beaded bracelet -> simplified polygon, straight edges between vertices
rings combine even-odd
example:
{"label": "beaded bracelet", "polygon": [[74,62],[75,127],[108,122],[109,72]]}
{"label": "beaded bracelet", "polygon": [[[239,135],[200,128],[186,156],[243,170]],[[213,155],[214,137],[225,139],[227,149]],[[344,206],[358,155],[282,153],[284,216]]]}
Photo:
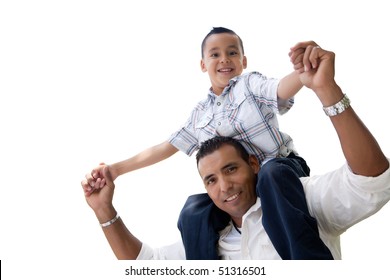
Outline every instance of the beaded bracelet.
{"label": "beaded bracelet", "polygon": [[111,225],[119,219],[120,217],[118,214],[118,212],[115,217],[112,219],[104,223],[100,224],[102,228],[103,228],[107,227]]}
{"label": "beaded bracelet", "polygon": [[346,94],[345,93],[343,97],[340,101],[333,105],[328,107],[323,107],[323,109],[326,115],[330,117],[335,116],[343,112],[348,108],[350,107],[350,101]]}

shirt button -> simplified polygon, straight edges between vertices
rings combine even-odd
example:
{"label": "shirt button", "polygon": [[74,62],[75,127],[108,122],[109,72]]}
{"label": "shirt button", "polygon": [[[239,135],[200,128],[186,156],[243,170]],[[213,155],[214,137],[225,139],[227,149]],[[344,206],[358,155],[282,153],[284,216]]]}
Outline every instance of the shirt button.
{"label": "shirt button", "polygon": [[221,122],[218,122],[218,126],[222,125],[221,124]]}
{"label": "shirt button", "polygon": [[220,106],[221,104],[221,102],[217,102],[217,106]]}

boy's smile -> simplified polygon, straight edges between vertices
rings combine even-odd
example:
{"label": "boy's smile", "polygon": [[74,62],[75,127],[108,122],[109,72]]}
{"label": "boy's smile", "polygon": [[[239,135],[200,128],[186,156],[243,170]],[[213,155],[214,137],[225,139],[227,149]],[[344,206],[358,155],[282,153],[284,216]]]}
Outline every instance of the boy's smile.
{"label": "boy's smile", "polygon": [[207,38],[204,49],[204,56],[201,62],[201,68],[203,72],[208,72],[210,79],[213,91],[215,94],[220,95],[228,84],[230,79],[242,74],[243,69],[245,69],[247,65],[247,61],[239,42],[238,36],[227,33],[221,33],[219,34],[214,34]]}

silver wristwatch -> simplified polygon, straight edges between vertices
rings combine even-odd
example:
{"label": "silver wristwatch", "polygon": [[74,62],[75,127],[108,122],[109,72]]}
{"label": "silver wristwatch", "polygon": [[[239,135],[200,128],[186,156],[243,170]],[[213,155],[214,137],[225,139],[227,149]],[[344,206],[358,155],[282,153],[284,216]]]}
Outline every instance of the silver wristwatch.
{"label": "silver wristwatch", "polygon": [[346,94],[345,93],[343,97],[340,101],[333,105],[328,107],[323,107],[323,109],[326,115],[330,117],[335,116],[341,113],[347,109],[349,106],[350,108],[350,101]]}

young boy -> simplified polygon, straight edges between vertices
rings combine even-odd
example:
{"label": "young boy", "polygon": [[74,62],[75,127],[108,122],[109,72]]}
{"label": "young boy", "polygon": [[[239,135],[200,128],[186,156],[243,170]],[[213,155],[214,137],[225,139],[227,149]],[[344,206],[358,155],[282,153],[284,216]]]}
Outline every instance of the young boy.
{"label": "young boy", "polygon": [[[269,79],[257,72],[242,74],[247,65],[242,39],[234,31],[221,27],[212,29],[202,42],[201,70],[209,74],[211,85],[207,98],[196,105],[185,125],[164,142],[148,149],[129,159],[107,166],[113,179],[123,174],[158,162],[171,156],[179,150],[189,155],[199,148],[199,144],[217,135],[228,136],[238,139],[250,154],[255,154],[263,165],[258,177],[267,188],[256,190],[261,200],[263,210],[263,224],[275,248],[283,259],[332,259],[330,252],[320,239],[315,219],[309,221],[303,213],[308,213],[307,207],[299,177],[309,175],[309,169],[304,160],[296,155],[291,137],[279,130],[276,113],[284,114],[293,106],[293,96],[301,89],[302,85],[296,71],[279,80]],[[219,210],[212,206],[212,201],[206,196],[200,201],[188,201],[180,216],[178,224],[186,250],[187,259],[213,259],[218,258],[215,247],[219,230],[225,227],[228,221]],[[89,182],[91,188],[87,189],[87,193],[103,187],[105,182],[102,174],[103,164],[92,170],[93,181]],[[291,240],[302,240],[301,247],[291,248]],[[291,204],[300,211],[292,215],[289,208]],[[266,213],[279,213],[279,219],[275,219],[275,215],[270,216]],[[199,235],[199,230],[209,233]]]}

